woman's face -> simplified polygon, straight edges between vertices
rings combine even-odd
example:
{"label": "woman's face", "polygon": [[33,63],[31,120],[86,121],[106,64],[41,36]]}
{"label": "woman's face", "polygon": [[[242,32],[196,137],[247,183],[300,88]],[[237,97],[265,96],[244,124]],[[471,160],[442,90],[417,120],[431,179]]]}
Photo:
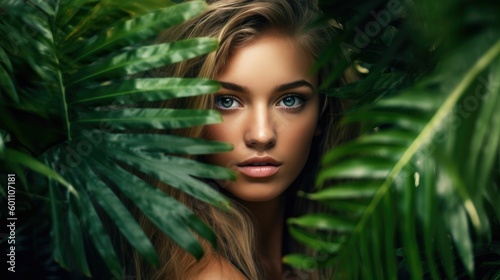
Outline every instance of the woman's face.
{"label": "woman's face", "polygon": [[207,126],[205,131],[207,139],[228,142],[234,145],[234,151],[207,156],[208,162],[233,169],[237,172],[237,181],[221,182],[221,186],[241,200],[250,201],[266,201],[278,197],[292,184],[303,168],[307,160],[314,135],[318,133],[319,97],[315,92],[318,85],[317,76],[309,74],[314,61],[310,55],[299,49],[290,38],[269,35],[261,37],[240,48],[235,49],[224,70],[218,79],[222,87],[215,96],[215,108],[221,112],[223,123]]}

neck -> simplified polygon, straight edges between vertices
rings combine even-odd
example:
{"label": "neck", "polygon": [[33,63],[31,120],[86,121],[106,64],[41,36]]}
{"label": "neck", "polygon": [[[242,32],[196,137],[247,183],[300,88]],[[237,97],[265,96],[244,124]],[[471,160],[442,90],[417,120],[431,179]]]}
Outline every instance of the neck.
{"label": "neck", "polygon": [[260,259],[267,277],[267,279],[281,279],[281,274],[282,266],[281,262],[284,214],[284,201],[282,196],[269,201],[259,202],[240,201],[240,203],[248,209],[251,213],[256,235],[257,254]]}

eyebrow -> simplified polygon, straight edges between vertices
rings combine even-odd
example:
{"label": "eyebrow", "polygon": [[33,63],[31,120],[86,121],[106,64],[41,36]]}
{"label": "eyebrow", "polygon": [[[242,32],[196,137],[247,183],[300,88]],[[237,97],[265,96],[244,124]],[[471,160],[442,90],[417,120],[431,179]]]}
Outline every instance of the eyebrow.
{"label": "eyebrow", "polygon": [[[304,80],[298,80],[289,83],[283,84],[278,86],[273,89],[273,93],[285,91],[301,87],[307,87],[313,90],[314,91],[315,90],[312,84]],[[245,87],[234,83],[219,81],[220,86],[223,88],[234,91],[248,94],[249,92],[248,88]]]}

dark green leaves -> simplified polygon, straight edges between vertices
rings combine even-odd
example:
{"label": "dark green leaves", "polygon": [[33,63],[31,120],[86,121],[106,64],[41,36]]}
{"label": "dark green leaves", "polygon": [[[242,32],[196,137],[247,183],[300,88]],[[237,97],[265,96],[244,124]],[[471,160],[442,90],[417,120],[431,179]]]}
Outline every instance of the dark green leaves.
{"label": "dark green leaves", "polygon": [[161,31],[181,23],[195,16],[203,11],[207,7],[204,2],[199,1],[191,3],[185,3],[166,8],[161,9],[127,20],[114,24],[104,32],[96,35],[87,41],[82,49],[78,50],[78,56],[74,59],[77,61],[95,53],[110,49],[118,45],[123,46],[132,45],[156,36]]}
{"label": "dark green leaves", "polygon": [[[3,14],[0,29],[6,38],[0,42],[0,158],[2,166],[17,172],[21,182],[25,183],[23,168],[31,170],[25,201],[28,205],[40,205],[29,214],[19,214],[35,221],[51,219],[52,256],[64,268],[89,277],[124,279],[123,265],[131,266],[133,262],[122,263],[124,255],[133,255],[121,247],[120,238],[127,242],[147,261],[156,266],[160,265],[155,246],[130,210],[132,205],[173,241],[199,259],[204,254],[198,238],[205,238],[215,247],[217,238],[210,228],[188,208],[159,188],[167,183],[191,198],[226,210],[230,201],[203,181],[212,179],[231,180],[235,175],[225,168],[212,166],[185,157],[228,151],[232,147],[224,143],[174,136],[175,129],[214,124],[222,119],[217,111],[180,108],[145,107],[145,103],[209,94],[218,91],[218,82],[206,79],[185,79],[177,77],[143,77],[143,72],[197,57],[216,50],[218,42],[212,38],[195,38],[179,41],[152,42],[162,31],[200,14],[207,7],[203,1],[196,1],[175,5],[169,1],[143,0],[110,0],[106,1],[33,1],[29,4],[17,1],[2,1]],[[95,271],[96,267],[106,267],[109,272]],[[149,176],[145,181],[141,174]]]}
{"label": "dark green leaves", "polygon": [[[165,232],[175,241],[199,259],[203,254],[203,250],[191,232],[188,226],[192,227],[214,244],[215,244],[215,236],[211,230],[197,217],[188,209],[179,202],[161,192],[161,191],[150,186],[146,183],[128,172],[109,163],[102,159],[100,162],[91,162],[97,165],[97,169],[106,174],[126,196],[138,206],[159,228]],[[131,184],[135,188],[130,188]]]}
{"label": "dark green leaves", "polygon": [[[380,43],[389,44],[404,40],[402,31],[409,27],[402,23],[399,32],[393,34],[391,39],[375,37],[362,49],[355,50],[358,60],[355,64],[367,67],[366,79],[328,91],[327,94],[360,100],[354,109],[346,114],[345,122],[360,122],[364,129],[362,135],[357,139],[333,149],[324,156],[318,178],[316,192],[298,194],[327,206],[328,212],[311,214],[289,220],[290,233],[299,241],[316,250],[331,249],[320,261],[336,269],[332,278],[351,279],[394,279],[407,275],[413,279],[431,279],[481,277],[492,277],[500,267],[494,260],[499,257],[495,249],[498,242],[498,194],[498,181],[500,126],[496,119],[500,117],[498,68],[500,57],[500,35],[489,18],[480,24],[461,19],[457,30],[474,26],[475,33],[455,33],[461,41],[453,46],[432,42],[436,50],[428,56],[439,59],[427,62],[438,67],[419,72],[404,61],[410,51],[411,43],[400,55],[389,49],[378,62],[373,56],[368,61],[366,52],[382,50],[374,47]],[[284,258],[287,263],[304,268],[317,258],[293,254]],[[346,32],[360,26],[354,20],[343,24]],[[438,12],[427,5],[418,7],[426,12]],[[424,77],[413,85],[414,77]],[[387,11],[386,6],[380,5],[380,12]],[[408,9],[409,15],[416,11]]]}
{"label": "dark green leaves", "polygon": [[109,130],[122,130],[143,128],[144,129],[169,129],[182,128],[205,124],[213,124],[221,121],[220,117],[217,111],[211,110],[180,110],[163,108],[161,109],[124,109],[108,111],[79,112],[76,118],[72,123],[76,125],[94,126],[98,127],[105,122]]}
{"label": "dark green leaves", "polygon": [[136,103],[137,102],[166,100],[168,99],[200,95],[209,92],[216,92],[219,86],[216,81],[204,79],[158,78],[142,78],[133,80],[119,81],[110,85],[106,85],[86,90],[83,89],[69,96],[68,101],[72,104],[76,103],[95,104],[111,103],[115,105]]}
{"label": "dark green leaves", "polygon": [[6,149],[0,157],[0,159],[4,160],[13,164],[19,164],[28,168],[49,178],[58,182],[65,187],[74,195],[78,195],[74,188],[72,184],[70,183],[53,169],[36,159],[30,156],[16,150]]}
{"label": "dark green leaves", "polygon": [[195,155],[199,154],[223,152],[231,150],[232,146],[226,143],[209,141],[197,138],[189,138],[171,135],[149,134],[128,134],[124,133],[114,134],[104,133],[98,130],[83,130],[77,132],[74,136],[74,140],[88,140],[97,143],[103,143],[107,148],[123,150],[129,149],[135,151],[140,151],[146,153],[190,154]]}
{"label": "dark green leaves", "polygon": [[104,80],[130,75],[145,71],[165,65],[177,62],[198,56],[213,51],[217,48],[217,40],[210,38],[195,38],[176,42],[140,47],[130,51],[125,51],[108,58],[108,57],[84,67],[76,73],[68,78],[68,85],[71,85],[88,80],[93,80],[97,79]]}

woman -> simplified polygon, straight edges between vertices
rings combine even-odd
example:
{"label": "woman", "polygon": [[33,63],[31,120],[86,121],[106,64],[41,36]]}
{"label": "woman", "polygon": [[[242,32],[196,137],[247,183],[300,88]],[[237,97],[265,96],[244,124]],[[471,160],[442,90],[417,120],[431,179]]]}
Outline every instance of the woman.
{"label": "woman", "polygon": [[234,203],[234,210],[227,213],[193,199],[167,186],[160,185],[166,192],[183,202],[213,228],[218,237],[218,248],[214,249],[201,239],[206,253],[199,262],[171,241],[146,220],[142,219],[143,226],[154,242],[161,259],[161,268],[152,271],[136,257],[136,267],[139,278],[150,279],[291,279],[292,273],[280,263],[282,255],[300,248],[288,236],[284,223],[287,217],[301,215],[313,206],[295,198],[297,190],[309,191],[318,165],[320,155],[343,139],[346,133],[337,126],[339,113],[343,111],[343,102],[318,94],[318,89],[329,67],[324,67],[317,74],[311,71],[316,59],[329,42],[331,31],[327,26],[310,28],[310,24],[317,16],[317,7],[310,1],[268,0],[264,1],[222,0],[209,2],[210,6],[203,14],[186,23],[166,31],[158,38],[161,42],[206,36],[218,38],[221,47],[214,53],[158,70],[153,76],[205,77],[218,80],[222,88],[213,95],[178,100],[163,106],[179,108],[207,108],[219,110],[223,119],[221,124],[172,132],[187,136],[227,142],[234,145],[233,151],[199,158],[208,163],[224,166],[236,170],[237,180],[230,182],[211,182],[213,186],[228,196]]}

